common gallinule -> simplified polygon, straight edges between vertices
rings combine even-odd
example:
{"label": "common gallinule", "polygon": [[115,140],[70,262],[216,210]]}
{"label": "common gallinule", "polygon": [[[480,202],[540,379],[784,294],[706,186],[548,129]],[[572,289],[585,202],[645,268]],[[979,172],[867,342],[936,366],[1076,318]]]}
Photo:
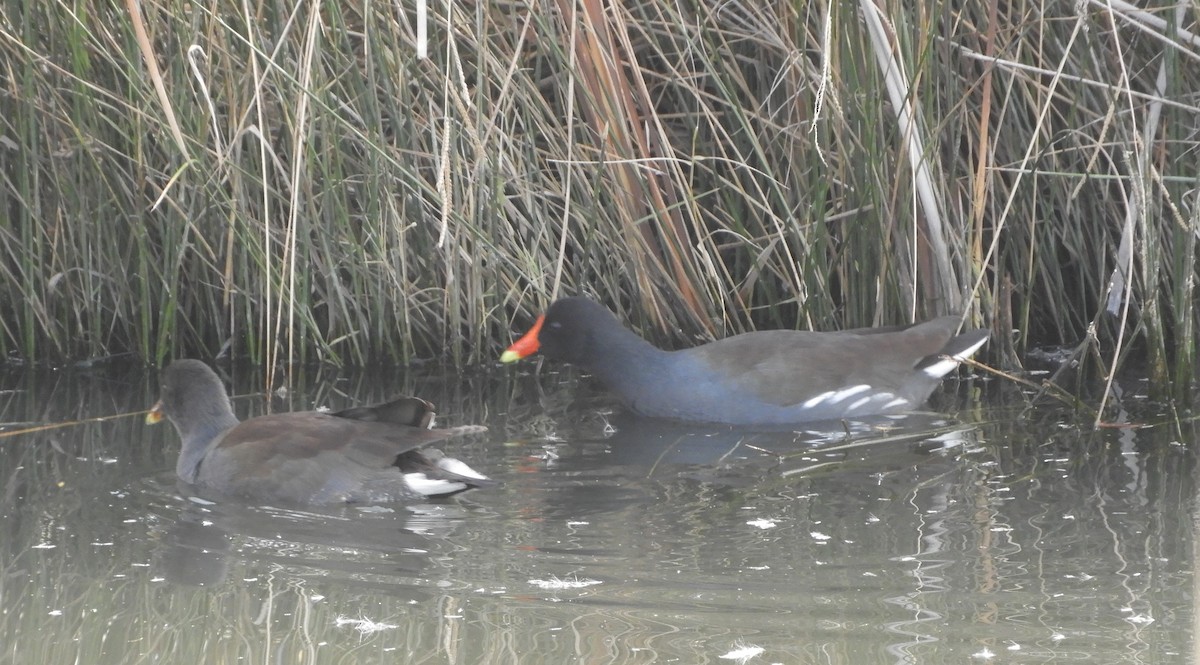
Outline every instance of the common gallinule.
{"label": "common gallinule", "polygon": [[178,360],[164,370],[160,398],[145,419],[151,425],[169,417],[183,441],[176,469],[179,478],[209,493],[252,500],[304,504],[380,503],[449,495],[474,487],[496,484],[462,462],[423,446],[450,437],[486,429],[478,425],[432,430],[433,408],[428,401],[406,396],[380,405],[352,408],[336,412],[294,412],[262,416],[240,422],[234,414],[222,381],[208,365],[196,360]]}
{"label": "common gallinule", "polygon": [[907,327],[861,329],[826,333],[781,330],[750,332],[679,351],[662,351],[621,325],[610,311],[586,297],[569,297],[554,302],[527,333],[505,350],[500,362],[510,363],[539,351],[548,357],[577,365],[599,378],[629,409],[646,416],[687,421],[746,425],[775,426],[809,421],[861,417],[910,411],[923,404],[943,376],[986,343],[987,331],[976,330],[957,335],[958,317],[943,317]]}

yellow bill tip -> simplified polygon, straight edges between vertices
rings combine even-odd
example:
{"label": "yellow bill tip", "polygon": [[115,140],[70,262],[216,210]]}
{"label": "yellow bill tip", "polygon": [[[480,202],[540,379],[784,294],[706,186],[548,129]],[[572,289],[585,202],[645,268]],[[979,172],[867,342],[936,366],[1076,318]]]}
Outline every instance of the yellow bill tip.
{"label": "yellow bill tip", "polygon": [[545,314],[538,317],[533,327],[507,349],[500,357],[500,363],[511,363],[536,353],[540,347],[539,335],[545,320]]}
{"label": "yellow bill tip", "polygon": [[500,356],[499,361],[504,364],[508,364],[513,363],[521,359],[522,357],[519,353],[511,349],[508,349]]}
{"label": "yellow bill tip", "polygon": [[150,411],[148,411],[145,417],[145,423],[148,425],[152,425],[157,424],[163,420],[164,416],[161,402],[154,405]]}

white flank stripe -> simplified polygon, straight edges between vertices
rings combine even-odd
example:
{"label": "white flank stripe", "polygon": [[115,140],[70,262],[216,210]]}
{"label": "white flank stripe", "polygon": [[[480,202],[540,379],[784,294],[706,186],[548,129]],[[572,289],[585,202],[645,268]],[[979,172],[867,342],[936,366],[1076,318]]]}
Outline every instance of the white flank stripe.
{"label": "white flank stripe", "polygon": [[835,394],[834,391],[828,391],[817,395],[804,402],[802,406],[805,408],[811,408],[821,403],[831,396]]}
{"label": "white flank stripe", "polygon": [[908,404],[908,400],[901,398],[897,398],[881,407],[884,409],[890,409],[894,407],[903,406]]}
{"label": "white flank stripe", "polygon": [[852,386],[840,389],[829,398],[830,403],[837,403],[871,389],[869,385],[865,384],[860,384],[858,385]]}
{"label": "white flank stripe", "polygon": [[862,406],[876,399],[879,396],[873,395],[867,396],[857,400],[846,407],[846,412],[852,412]]}

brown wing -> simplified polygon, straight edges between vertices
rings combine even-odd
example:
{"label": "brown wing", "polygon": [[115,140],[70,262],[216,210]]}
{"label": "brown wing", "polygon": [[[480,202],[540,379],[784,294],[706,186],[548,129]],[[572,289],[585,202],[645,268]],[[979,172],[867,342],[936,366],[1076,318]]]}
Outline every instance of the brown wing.
{"label": "brown wing", "polygon": [[800,403],[824,392],[864,384],[890,389],[899,389],[911,377],[915,364],[926,356],[938,353],[951,337],[958,324],[957,317],[944,317],[917,325],[884,333],[869,329],[834,334],[793,331],[766,331],[735,336],[696,348],[695,352],[720,375],[728,378],[736,388],[769,403],[785,406]]}
{"label": "brown wing", "polygon": [[355,407],[332,413],[336,417],[372,422],[383,422],[409,426],[427,430],[431,425],[435,416],[433,404],[425,400],[414,397],[403,397],[381,404],[369,406]]}
{"label": "brown wing", "polygon": [[392,468],[401,454],[439,440],[481,429],[472,427],[431,430],[386,422],[374,422],[315,412],[296,412],[260,417],[246,421],[229,431],[201,465],[200,478],[202,483],[219,491],[249,496],[267,496],[300,502],[337,500],[341,496],[349,496],[372,484],[400,483],[399,469]]}

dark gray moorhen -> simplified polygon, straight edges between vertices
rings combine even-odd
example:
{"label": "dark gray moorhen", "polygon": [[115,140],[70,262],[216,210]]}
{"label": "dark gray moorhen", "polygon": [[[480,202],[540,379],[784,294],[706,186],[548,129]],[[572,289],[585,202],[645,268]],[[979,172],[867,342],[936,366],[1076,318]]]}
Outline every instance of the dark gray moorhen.
{"label": "dark gray moorhen", "polygon": [[501,355],[501,362],[510,363],[539,351],[548,357],[574,364],[593,374],[631,410],[646,416],[687,421],[756,426],[777,426],[810,421],[872,416],[910,411],[920,406],[947,373],[978,350],[987,340],[987,331],[977,330],[957,335],[958,317],[944,317],[907,327],[862,329],[825,333],[781,330],[752,332],[677,351],[662,351],[622,326],[609,310],[584,297],[570,297],[554,302],[531,329]]}
{"label": "dark gray moorhen", "polygon": [[305,504],[381,503],[450,495],[470,488],[496,484],[462,462],[422,446],[450,437],[485,430],[480,425],[431,430],[434,414],[430,402],[407,396],[380,405],[352,408],[337,412],[295,412],[261,416],[242,422],[234,415],[223,383],[210,367],[197,360],[177,360],[163,371],[160,400],[145,418],[151,425],[169,417],[183,441],[176,469],[178,477],[205,492],[257,501]]}

